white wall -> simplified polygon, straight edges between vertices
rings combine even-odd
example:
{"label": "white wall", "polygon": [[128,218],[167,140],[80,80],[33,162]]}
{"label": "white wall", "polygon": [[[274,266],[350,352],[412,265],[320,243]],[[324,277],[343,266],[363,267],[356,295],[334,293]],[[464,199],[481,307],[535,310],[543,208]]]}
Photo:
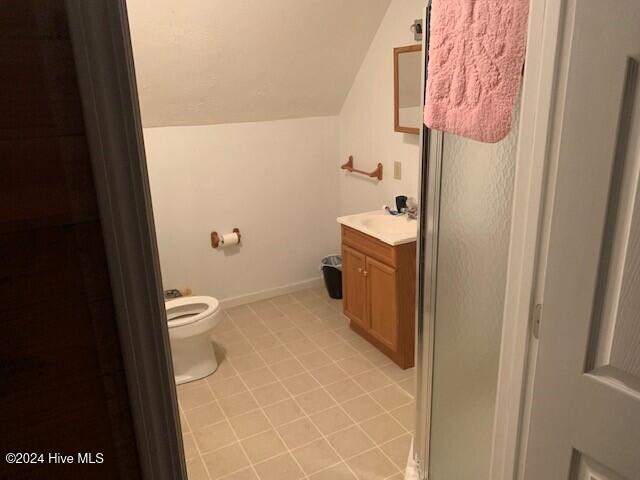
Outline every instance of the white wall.
{"label": "white wall", "polygon": [[[319,276],[318,265],[322,255],[339,251],[340,237],[336,216],[381,208],[382,204],[393,204],[395,194],[417,195],[419,158],[418,136],[393,132],[393,47],[415,44],[409,25],[422,14],[423,0],[393,0],[367,52],[339,116],[314,117],[264,122],[147,128],[144,132],[163,279],[165,289],[190,287],[194,294],[211,295],[224,300],[314,279]],[[210,231],[229,232],[239,226],[243,235],[242,247],[227,251],[214,251],[210,245]],[[385,178],[379,183],[339,170],[349,155],[354,155],[356,168],[373,169],[379,160],[384,164]],[[403,180],[393,180],[393,160],[402,161]]]}
{"label": "white wall", "polygon": [[[339,231],[335,220],[339,210],[339,187],[337,166],[338,117],[316,117],[281,121],[202,126],[146,128],[144,134],[163,278],[165,289],[191,287],[194,294],[206,294],[226,299],[319,277],[318,265],[323,254],[336,252],[339,247]],[[210,231],[230,232],[233,227],[240,227],[243,237],[242,247],[227,251],[216,251],[210,247]]]}
{"label": "white wall", "polygon": [[[373,170],[379,161],[384,165],[384,180],[378,183],[357,175],[343,173],[340,180],[341,202],[340,208],[341,214],[350,214],[379,208],[384,204],[393,205],[395,195],[417,196],[419,168],[419,136],[393,132],[393,48],[416,43],[409,28],[414,19],[421,18],[425,0],[393,0],[390,5],[371,44],[341,111],[339,118],[340,158],[338,163],[344,163],[349,155],[353,155],[355,167],[365,170]],[[402,180],[393,180],[393,161],[402,162]]]}

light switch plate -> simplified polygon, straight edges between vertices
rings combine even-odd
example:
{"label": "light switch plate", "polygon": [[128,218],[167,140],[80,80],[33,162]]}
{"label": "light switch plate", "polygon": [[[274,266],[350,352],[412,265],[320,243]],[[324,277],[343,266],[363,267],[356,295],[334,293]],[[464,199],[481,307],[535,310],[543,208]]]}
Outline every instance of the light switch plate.
{"label": "light switch plate", "polygon": [[402,165],[400,161],[395,161],[394,164],[394,179],[400,180],[402,175],[401,171],[402,169]]}

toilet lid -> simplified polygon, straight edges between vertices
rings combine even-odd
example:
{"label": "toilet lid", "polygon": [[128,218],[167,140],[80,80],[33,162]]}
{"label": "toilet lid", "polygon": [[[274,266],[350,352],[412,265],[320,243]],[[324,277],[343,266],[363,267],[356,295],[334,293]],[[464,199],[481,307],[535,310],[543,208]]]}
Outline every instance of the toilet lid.
{"label": "toilet lid", "polygon": [[165,304],[169,328],[179,327],[196,322],[213,314],[219,309],[219,301],[213,297],[203,296],[191,296],[187,297],[182,297],[166,301]]}

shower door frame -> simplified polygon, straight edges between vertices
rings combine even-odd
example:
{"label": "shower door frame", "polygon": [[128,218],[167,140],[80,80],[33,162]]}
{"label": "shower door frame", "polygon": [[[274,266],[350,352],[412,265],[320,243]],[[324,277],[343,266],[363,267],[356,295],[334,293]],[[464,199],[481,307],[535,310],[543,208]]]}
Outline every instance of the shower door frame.
{"label": "shower door frame", "polygon": [[[555,96],[553,77],[559,34],[559,21],[565,0],[530,1],[527,45],[541,45],[541,48],[527,48],[522,90],[509,248],[498,375],[490,472],[490,480],[513,480],[518,477],[521,453],[526,445],[528,418],[529,381],[534,372],[537,341],[531,334],[531,316],[537,293],[536,285],[539,267],[543,226],[549,133],[553,126],[550,114]],[[443,132],[430,130],[423,126],[421,133],[420,201],[422,208],[418,238],[416,337],[416,425],[413,454],[421,480],[427,480],[429,469],[431,399],[433,374],[434,324],[436,310],[438,235],[440,204],[440,190],[444,136]],[[425,22],[422,48],[424,64],[422,86],[425,91],[429,25]],[[425,7],[423,18],[427,19],[428,11]]]}

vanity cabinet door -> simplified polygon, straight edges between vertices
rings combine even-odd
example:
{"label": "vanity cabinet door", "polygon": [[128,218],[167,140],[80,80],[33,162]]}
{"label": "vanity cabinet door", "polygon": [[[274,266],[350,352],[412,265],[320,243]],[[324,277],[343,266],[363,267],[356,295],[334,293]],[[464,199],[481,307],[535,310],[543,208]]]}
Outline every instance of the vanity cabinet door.
{"label": "vanity cabinet door", "polygon": [[398,351],[398,340],[397,291],[396,269],[386,265],[370,257],[366,257],[366,263],[365,276],[367,280],[369,316],[369,326],[371,334],[394,352]]}
{"label": "vanity cabinet door", "polygon": [[366,259],[365,255],[343,245],[342,257],[343,279],[343,305],[344,313],[352,320],[364,328],[368,329],[369,325],[367,318],[367,304],[366,299],[367,295],[365,271],[366,267]]}

